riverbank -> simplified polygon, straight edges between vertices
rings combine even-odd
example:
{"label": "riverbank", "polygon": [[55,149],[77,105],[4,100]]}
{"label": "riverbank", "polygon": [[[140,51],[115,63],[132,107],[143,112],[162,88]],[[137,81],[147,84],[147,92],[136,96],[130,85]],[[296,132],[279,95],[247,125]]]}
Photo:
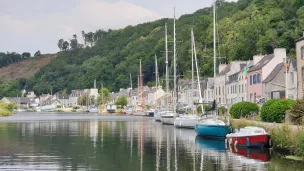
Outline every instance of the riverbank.
{"label": "riverbank", "polygon": [[0,102],[0,117],[9,116],[13,115],[12,114],[12,112],[16,105],[12,103],[8,103],[1,101]]}
{"label": "riverbank", "polygon": [[267,131],[271,138],[271,143],[272,147],[276,150],[282,150],[287,151],[292,155],[298,156],[302,159],[304,159],[304,127],[302,126],[293,125],[285,123],[269,123],[260,121],[241,119],[231,119],[230,122],[232,126],[233,129],[237,129],[248,126],[256,126],[264,128]]}

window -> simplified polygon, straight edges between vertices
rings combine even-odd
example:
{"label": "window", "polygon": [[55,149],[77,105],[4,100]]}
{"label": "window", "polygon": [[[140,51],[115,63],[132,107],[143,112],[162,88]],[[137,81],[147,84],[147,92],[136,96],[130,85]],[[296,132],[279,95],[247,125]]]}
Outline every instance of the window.
{"label": "window", "polygon": [[260,79],[261,75],[259,74],[257,74],[257,83],[260,83],[261,81],[261,77]]}
{"label": "window", "polygon": [[233,86],[231,86],[231,93],[233,93]]}
{"label": "window", "polygon": [[301,49],[301,58],[303,61],[304,57],[304,46],[302,46]]}
{"label": "window", "polygon": [[217,88],[215,88],[216,90],[216,96],[217,94]]}
{"label": "window", "polygon": [[291,77],[290,75],[291,79],[291,83],[294,84],[294,74],[295,73],[291,72],[290,73]]}
{"label": "window", "polygon": [[257,75],[253,75],[253,84],[256,84],[257,83],[256,76]]}
{"label": "window", "polygon": [[304,81],[304,67],[302,67],[302,78]]}
{"label": "window", "polygon": [[239,85],[239,94],[241,91],[241,85]]}
{"label": "window", "polygon": [[242,93],[244,93],[244,85],[242,85]]}
{"label": "window", "polygon": [[256,102],[256,93],[254,93],[254,102]]}
{"label": "window", "polygon": [[250,85],[252,85],[253,80],[252,79],[252,75],[250,75]]}
{"label": "window", "polygon": [[234,89],[235,89],[234,92],[237,93],[237,86],[235,84]]}
{"label": "window", "polygon": [[221,91],[219,86],[219,95],[221,95]]}

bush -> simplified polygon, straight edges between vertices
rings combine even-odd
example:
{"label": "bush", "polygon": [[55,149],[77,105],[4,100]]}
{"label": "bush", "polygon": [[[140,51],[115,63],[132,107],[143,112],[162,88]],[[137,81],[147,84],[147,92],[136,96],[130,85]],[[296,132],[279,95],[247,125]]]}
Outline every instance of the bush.
{"label": "bush", "polygon": [[270,113],[269,110],[270,106],[275,102],[280,100],[282,99],[273,99],[269,100],[265,103],[263,105],[261,109],[261,111],[260,116],[263,121],[270,121],[269,114]]}
{"label": "bush", "polygon": [[265,121],[272,122],[281,122],[285,120],[285,115],[286,111],[290,109],[291,107],[295,102],[296,101],[290,100],[283,100],[281,99],[274,102],[270,105],[268,113],[266,115],[267,120]]}
{"label": "bush", "polygon": [[241,102],[234,104],[230,109],[230,115],[234,118],[238,119],[242,117],[245,117],[253,113],[259,113],[259,107],[256,103],[248,102]]}
{"label": "bush", "polygon": [[288,116],[291,122],[291,123],[296,124],[303,124],[304,106],[304,99],[300,99],[302,100],[297,100],[291,107],[291,109],[289,113],[289,116]]}
{"label": "bush", "polygon": [[226,107],[222,106],[220,107],[219,108],[218,106],[217,111],[220,116],[222,114],[223,115],[228,111]]}

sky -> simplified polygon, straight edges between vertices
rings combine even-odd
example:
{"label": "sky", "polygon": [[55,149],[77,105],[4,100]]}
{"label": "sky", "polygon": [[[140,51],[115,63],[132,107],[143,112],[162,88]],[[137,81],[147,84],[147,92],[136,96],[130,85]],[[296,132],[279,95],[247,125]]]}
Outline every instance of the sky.
{"label": "sky", "polygon": [[[0,52],[16,52],[21,53],[26,52],[35,53],[38,49],[43,53],[54,53],[58,51],[57,43],[60,38],[67,40],[74,34],[81,35],[82,29],[86,32],[102,29],[106,30],[123,28],[128,25],[134,25],[149,21],[153,21],[162,18],[173,18],[173,7],[176,6],[176,16],[178,17],[184,14],[189,14],[194,12],[199,9],[210,6],[214,0],[1,0],[0,3]],[[237,0],[228,0],[232,2]]]}

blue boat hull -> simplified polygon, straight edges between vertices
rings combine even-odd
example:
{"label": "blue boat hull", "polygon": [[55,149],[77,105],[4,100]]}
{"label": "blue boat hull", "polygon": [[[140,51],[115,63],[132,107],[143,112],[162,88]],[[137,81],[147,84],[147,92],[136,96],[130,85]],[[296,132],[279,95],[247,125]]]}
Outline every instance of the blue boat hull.
{"label": "blue boat hull", "polygon": [[216,138],[225,139],[227,134],[231,133],[231,127],[228,125],[208,125],[198,124],[195,126],[195,130],[197,134],[198,135],[203,137]]}

